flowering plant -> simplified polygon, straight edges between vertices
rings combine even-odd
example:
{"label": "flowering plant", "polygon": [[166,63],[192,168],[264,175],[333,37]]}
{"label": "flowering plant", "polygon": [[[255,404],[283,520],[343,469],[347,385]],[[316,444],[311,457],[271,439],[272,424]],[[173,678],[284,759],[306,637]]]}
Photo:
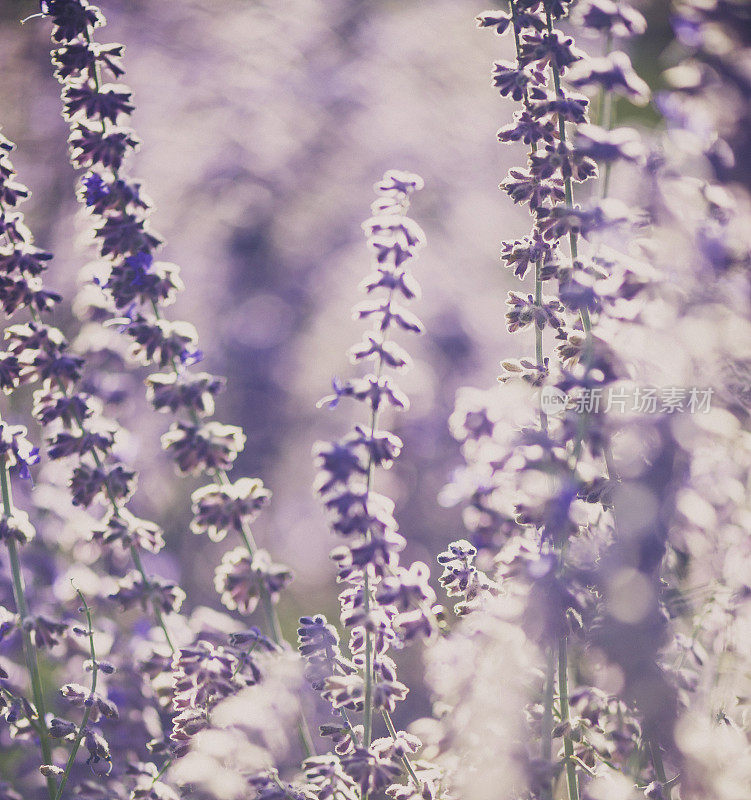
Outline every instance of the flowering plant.
{"label": "flowering plant", "polygon": [[[58,82],[86,244],[63,258],[94,254],[77,292],[56,276],[52,253],[38,247],[19,207],[31,196],[9,159],[16,146],[0,135],[0,304],[7,318],[0,360],[0,534],[3,568],[0,602],[0,800],[173,800],[195,798],[282,800],[465,800],[741,799],[751,784],[747,538],[751,447],[749,432],[749,116],[751,112],[749,10],[742,0],[675,0],[664,74],[645,82],[631,63],[653,43],[654,8],[604,0],[514,0],[476,17],[504,53],[492,66],[492,84],[505,99],[498,139],[520,158],[501,183],[504,227],[496,239],[502,271],[480,292],[492,299],[491,348],[501,367],[492,390],[461,386],[447,422],[463,464],[452,471],[440,453],[441,506],[460,506],[464,531],[446,509],[424,537],[411,535],[434,498],[415,491],[400,452],[435,447],[429,420],[432,346],[454,352],[453,373],[472,347],[447,334],[432,293],[442,237],[427,261],[425,301],[415,274],[427,237],[410,212],[435,227],[435,199],[417,174],[390,168],[376,184],[370,217],[362,224],[370,267],[352,316],[369,327],[348,354],[358,373],[334,380],[306,434],[320,508],[270,518],[279,505],[295,508],[282,479],[275,507],[263,479],[244,474],[259,437],[213,418],[229,381],[198,366],[206,358],[195,324],[172,316],[192,290],[176,264],[159,259],[166,242],[153,228],[154,204],[130,170],[140,140],[131,126],[135,93],[124,82],[124,44],[100,42],[105,16],[89,0],[43,0],[34,19],[52,35],[51,71]],[[267,293],[231,338],[267,343],[284,305]],[[324,524],[335,537],[329,579],[339,584],[338,607],[316,582],[315,555],[328,548]],[[355,30],[361,15],[344,2],[336,33]],[[506,295],[506,340],[496,320],[505,279],[517,286]],[[429,341],[412,358],[401,341],[425,332]],[[527,206],[526,233],[515,234],[512,206]],[[215,558],[212,593],[203,563]],[[411,308],[425,306],[427,325]]]}

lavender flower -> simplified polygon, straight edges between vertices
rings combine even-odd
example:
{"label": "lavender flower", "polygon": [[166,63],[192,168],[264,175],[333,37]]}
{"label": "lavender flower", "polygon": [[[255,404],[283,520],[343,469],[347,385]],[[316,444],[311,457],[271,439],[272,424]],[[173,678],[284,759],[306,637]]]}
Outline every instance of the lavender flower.
{"label": "lavender flower", "polygon": [[[86,0],[43,0],[40,14],[52,22],[53,66],[70,132],[70,160],[81,173],[77,192],[99,258],[73,308],[86,323],[71,344],[49,317],[63,298],[46,285],[51,254],[35,246],[18,206],[30,195],[8,160],[13,145],[0,136],[0,303],[10,320],[0,355],[0,389],[10,402],[0,421],[1,543],[11,570],[0,585],[0,732],[15,786],[0,784],[0,798],[77,796],[85,800],[174,800],[182,794],[266,800],[500,798],[592,800],[633,797],[736,800],[749,785],[748,510],[743,491],[751,479],[748,300],[749,234],[749,12],[742,2],[675,0],[665,86],[648,115],[630,114],[634,128],[617,127],[622,108],[650,103],[650,87],[635,73],[626,51],[648,29],[641,13],[613,0],[514,0],[477,18],[514,47],[492,65],[492,86],[517,109],[503,121],[498,141],[524,144],[528,154],[500,183],[507,198],[529,211],[530,228],[501,243],[500,260],[523,285],[507,294],[506,327],[531,349],[499,349],[500,383],[493,391],[460,390],[449,424],[464,460],[438,498],[446,506],[461,503],[466,534],[439,529],[440,588],[456,605],[444,612],[423,561],[401,564],[405,552],[426,547],[399,530],[397,505],[376,482],[416,437],[412,429],[391,432],[389,413],[410,406],[397,384],[412,359],[396,338],[426,329],[410,307],[420,290],[411,269],[425,237],[407,210],[422,181],[410,173],[386,172],[364,229],[372,267],[353,315],[369,327],[349,356],[373,368],[334,382],[323,407],[364,403],[365,417],[338,440],[316,443],[316,489],[339,544],[331,553],[338,573],[341,628],[315,613],[299,619],[299,658],[285,642],[277,603],[293,575],[255,540],[252,527],[271,496],[259,479],[229,476],[247,441],[242,429],[212,419],[224,380],[196,367],[202,356],[195,326],[164,314],[183,288],[178,266],[160,258],[164,240],[152,227],[153,203],[127,167],[140,142],[128,125],[136,103],[124,79],[123,44],[94,42],[105,17]],[[147,366],[146,398],[153,411],[169,415],[161,445],[182,475],[195,478],[190,519],[181,523],[165,503],[166,534],[137,508],[138,473],[122,456],[137,444],[116,420],[133,366]],[[188,530],[229,546],[213,576],[221,612],[177,576],[155,577],[145,567],[171,564],[161,551]],[[408,696],[425,703],[395,656],[415,639],[425,643],[433,715],[401,731],[392,718]],[[82,593],[84,628],[69,618],[72,575],[108,612],[93,619]],[[332,744],[322,756],[308,733],[301,706]],[[44,428],[38,450],[23,414],[31,390],[33,419]],[[350,16],[334,8],[335,32],[351,41]],[[666,134],[642,131],[656,112],[664,116]],[[700,380],[713,404],[695,409]],[[577,46],[586,35],[594,42],[594,59]],[[306,55],[290,25],[288,46]],[[247,617],[261,611],[266,634]],[[635,408],[616,407],[631,392]],[[320,697],[306,697],[303,677]]]}
{"label": "lavender flower", "polygon": [[[425,242],[420,228],[405,215],[410,194],[423,186],[419,177],[391,170],[375,188],[379,197],[373,205],[374,216],[363,224],[376,271],[363,285],[364,291],[376,298],[354,306],[355,318],[373,320],[374,329],[365,336],[367,346],[353,350],[354,361],[375,360],[375,375],[334,383],[335,394],[320,403],[332,407],[346,396],[369,406],[369,426],[359,425],[342,441],[315,444],[314,451],[320,473],[315,486],[332,517],[331,526],[347,543],[331,552],[346,588],[340,595],[343,623],[352,629],[350,644],[351,658],[342,657],[336,635],[323,617],[303,618],[299,632],[302,652],[309,661],[308,678],[341,717],[345,727],[330,726],[325,730],[336,739],[343,769],[365,794],[392,786],[404,766],[415,788],[421,786],[406,752],[397,753],[391,744],[386,749],[373,739],[373,710],[380,710],[395,743],[402,734],[395,730],[390,715],[409,689],[396,679],[395,664],[386,652],[395,643],[433,635],[435,628],[435,594],[428,583],[427,567],[418,563],[406,570],[398,565],[398,553],[404,548],[404,539],[397,531],[392,502],[373,491],[375,468],[388,468],[400,452],[402,442],[394,435],[377,427],[384,407],[406,408],[407,401],[383,369],[404,369],[408,358],[388,340],[393,331],[422,332],[422,324],[416,316],[397,303],[398,296],[408,301],[417,295],[418,287],[407,271],[410,261]],[[356,733],[347,714],[351,711],[363,713],[362,734]]]}
{"label": "lavender flower", "polygon": [[[249,526],[259,507],[251,495],[268,498],[252,480],[242,479],[231,485],[227,473],[245,445],[245,436],[240,428],[208,419],[214,412],[214,398],[222,388],[224,380],[204,372],[193,373],[190,368],[202,359],[194,326],[185,321],[165,319],[161,312],[183,287],[176,265],[154,259],[163,240],[149,228],[152,205],[139,183],[120,174],[127,157],[139,142],[125,124],[134,107],[128,86],[104,83],[105,74],[117,80],[123,75],[120,44],[100,45],[93,41],[94,30],[105,25],[101,13],[83,0],[61,0],[42,9],[53,22],[52,40],[60,44],[52,53],[56,76],[63,86],[63,115],[71,125],[71,157],[75,167],[91,170],[83,176],[78,196],[91,218],[98,251],[110,271],[100,286],[115,312],[126,313],[117,319],[122,332],[133,340],[129,353],[136,362],[168,370],[152,374],[147,380],[147,397],[155,410],[179,415],[162,438],[162,446],[174,460],[179,474],[211,476],[212,482],[193,494],[193,532],[207,531],[218,542],[231,530],[238,534],[247,552],[247,564],[263,562]],[[280,640],[280,626],[273,603],[278,594],[264,577],[257,585],[271,632]],[[96,497],[99,473],[80,475],[80,498]],[[226,561],[217,584],[225,587],[230,559],[238,569],[242,562],[235,553]],[[238,608],[231,589],[221,588],[225,601]],[[247,597],[239,604],[249,612],[256,604]],[[108,310],[95,312],[100,321],[106,321]],[[122,596],[130,602],[132,586]]]}

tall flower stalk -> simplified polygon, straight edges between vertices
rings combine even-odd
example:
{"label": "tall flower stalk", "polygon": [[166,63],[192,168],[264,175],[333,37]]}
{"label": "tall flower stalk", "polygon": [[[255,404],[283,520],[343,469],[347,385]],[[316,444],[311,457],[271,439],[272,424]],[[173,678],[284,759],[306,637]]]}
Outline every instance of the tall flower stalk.
{"label": "tall flower stalk", "polygon": [[[35,730],[39,738],[43,764],[52,764],[52,757],[49,732],[46,719],[45,690],[40,675],[38,655],[32,632],[27,625],[29,614],[24,582],[16,541],[19,533],[25,533],[14,522],[15,513],[12,501],[9,476],[8,477],[9,459],[7,452],[3,457],[0,473],[0,488],[2,492],[3,513],[4,517],[3,526],[7,532],[4,538],[8,553],[12,577],[13,593],[20,620],[23,642],[24,655],[29,677],[36,714]],[[46,780],[48,790],[51,800],[55,800],[57,787],[53,775],[47,775]]]}
{"label": "tall flower stalk", "polygon": [[[647,86],[634,75],[625,53],[609,53],[602,59],[588,59],[554,23],[567,14],[567,2],[512,2],[508,12],[488,12],[477,19],[482,27],[492,27],[500,34],[513,30],[517,63],[499,62],[494,67],[494,82],[503,94],[523,102],[524,108],[498,135],[502,142],[523,141],[531,146],[527,170],[514,169],[501,186],[516,203],[528,203],[535,223],[530,237],[503,245],[502,258],[521,279],[534,264],[534,294],[525,299],[512,291],[507,318],[511,332],[534,323],[536,361],[504,361],[503,382],[519,377],[535,386],[554,386],[565,398],[602,390],[618,377],[618,367],[606,345],[594,335],[592,313],[600,311],[606,298],[597,295],[593,285],[601,268],[597,247],[582,252],[579,237],[590,239],[629,218],[622,206],[603,199],[583,209],[574,203],[574,184],[596,177],[598,160],[609,167],[615,160],[634,160],[638,147],[630,138],[587,123],[588,99],[564,87],[564,77],[573,88],[599,87],[603,112],[612,92],[622,93],[641,103],[647,98]],[[564,596],[564,616],[577,618],[598,606],[565,562],[570,540],[581,529],[573,514],[579,501],[590,496],[578,471],[585,446],[609,468],[612,458],[600,415],[597,420],[583,405],[581,414],[568,413],[561,424],[555,419],[550,430],[546,413],[540,412],[541,435],[524,432],[520,444],[532,444],[536,437],[547,455],[528,462],[527,468],[547,475],[549,498],[530,505],[516,503],[516,521],[539,529],[541,553],[549,550]],[[575,742],[571,733],[568,635],[564,628],[548,652],[540,745],[543,759],[549,758],[553,694],[551,683],[557,671],[557,733],[563,737],[563,764],[569,800],[578,800],[580,793]],[[613,3],[592,1],[579,10],[600,31],[605,30],[608,48],[615,31],[632,33],[642,28],[637,12],[619,10]],[[555,371],[543,356],[542,331],[548,324],[555,330],[561,364]],[[542,281],[558,279],[560,300],[542,301]],[[568,240],[568,266],[561,262],[560,240]],[[569,329],[571,315],[577,314],[580,334]],[[545,781],[541,789],[542,797],[552,797],[553,787]],[[469,417],[459,417],[461,428],[469,432]],[[599,535],[607,542],[607,527]],[[607,183],[599,194],[605,199]]]}
{"label": "tall flower stalk", "polygon": [[[334,409],[344,397],[366,404],[368,424],[358,426],[340,442],[318,443],[314,449],[320,474],[315,486],[331,516],[331,528],[347,542],[332,552],[344,590],[340,594],[342,624],[350,628],[350,659],[340,657],[336,632],[321,616],[303,619],[300,631],[303,655],[314,660],[308,673],[314,685],[342,717],[343,726],[327,726],[337,742],[336,752],[344,754],[342,766],[358,784],[363,798],[387,788],[399,773],[399,761],[407,774],[410,788],[399,787],[400,796],[432,790],[433,781],[422,778],[411,759],[420,742],[394,726],[391,715],[397,703],[405,698],[408,688],[396,679],[396,665],[387,652],[391,647],[422,637],[430,637],[437,628],[433,606],[436,597],[428,582],[429,572],[423,563],[401,568],[398,553],[406,546],[393,515],[394,503],[374,490],[376,468],[389,468],[403,446],[400,438],[380,427],[382,410],[405,410],[409,403],[388,372],[408,368],[410,356],[392,338],[394,332],[421,333],[423,323],[401,303],[416,298],[420,289],[410,270],[411,261],[424,245],[424,233],[406,214],[411,194],[422,187],[422,180],[414,175],[390,170],[375,187],[379,198],[372,205],[373,216],[363,224],[375,271],[361,285],[370,298],[354,307],[355,318],[372,321],[373,327],[351,351],[353,361],[374,361],[374,370],[363,377],[333,382],[334,393],[320,403]],[[373,739],[376,711],[383,717],[390,740]],[[331,649],[324,659],[320,645],[310,646],[316,639],[329,640]],[[362,712],[362,728],[352,726],[348,712]]]}
{"label": "tall flower stalk", "polygon": [[183,287],[176,265],[154,260],[162,241],[150,228],[151,207],[138,183],[120,174],[124,163],[139,141],[125,123],[133,108],[131,91],[126,85],[104,83],[104,73],[118,80],[124,73],[120,57],[124,46],[116,43],[101,45],[94,41],[94,33],[106,23],[99,9],[83,0],[53,0],[43,4],[43,12],[52,19],[56,75],[63,87],[64,115],[71,125],[70,149],[73,166],[86,170],[78,196],[92,218],[104,273],[99,281],[103,296],[99,317],[119,319],[121,332],[132,339],[131,355],[137,362],[166,370],[147,377],[147,399],[157,412],[185,415],[162,438],[162,446],[174,460],[180,475],[208,474],[214,481],[193,493],[193,531],[198,534],[206,532],[218,543],[231,533],[239,537],[246,555],[239,549],[227,553],[217,572],[216,587],[231,609],[237,608],[227,581],[250,583],[255,600],[245,603],[246,614],[260,601],[271,637],[279,644],[283,639],[275,602],[279,589],[292,578],[288,570],[274,563],[255,541],[250,524],[271,495],[257,479],[229,480],[229,470],[246,441],[240,428],[210,420],[214,410],[214,398],[225,384],[222,378],[190,369],[202,359],[194,326],[184,321],[168,321],[162,311]]}
{"label": "tall flower stalk", "polygon": [[[158,412],[184,415],[162,436],[162,445],[182,475],[208,474],[213,482],[193,492],[191,530],[197,534],[207,533],[217,543],[232,533],[242,544],[225,554],[215,574],[215,587],[227,609],[250,614],[260,603],[271,638],[278,646],[285,643],[275,604],[281,590],[293,578],[290,570],[274,561],[256,542],[250,525],[271,496],[259,479],[229,480],[229,470],[246,441],[241,428],[213,421],[214,398],[224,386],[223,378],[190,369],[202,359],[194,326],[184,321],[167,321],[162,308],[171,303],[182,286],[176,265],[155,261],[155,253],[163,241],[149,227],[151,208],[138,183],[121,175],[122,164],[138,143],[134,133],[123,125],[134,108],[128,86],[104,83],[104,73],[118,80],[124,73],[120,58],[124,46],[117,44],[100,45],[94,41],[94,31],[106,23],[100,11],[83,0],[54,0],[43,4],[43,12],[52,19],[55,73],[63,87],[64,115],[71,125],[71,156],[74,167],[88,169],[81,182],[79,197],[94,221],[94,234],[106,273],[97,281],[103,292],[97,318],[118,320],[120,330],[134,341],[130,353],[137,362],[167,371],[151,374],[146,381],[148,402]],[[311,755],[315,748],[306,722],[302,717],[298,726],[303,750]]]}

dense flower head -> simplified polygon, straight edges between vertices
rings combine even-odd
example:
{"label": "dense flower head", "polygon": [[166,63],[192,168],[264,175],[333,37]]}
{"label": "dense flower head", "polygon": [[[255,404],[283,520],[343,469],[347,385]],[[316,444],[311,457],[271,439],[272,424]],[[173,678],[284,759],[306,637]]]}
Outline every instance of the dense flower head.
{"label": "dense flower head", "polygon": [[647,84],[634,72],[628,55],[620,51],[613,51],[608,56],[598,59],[593,59],[580,65],[568,75],[569,82],[575,87],[581,88],[588,87],[601,87],[606,91],[622,94],[628,97],[632,102],[642,105],[648,102],[650,94]]}
{"label": "dense flower head", "polygon": [[[390,714],[408,693],[408,687],[396,679],[396,666],[387,651],[415,639],[429,639],[437,632],[439,610],[426,565],[417,563],[405,569],[399,565],[399,554],[407,543],[398,530],[392,501],[374,490],[376,469],[390,467],[404,446],[400,438],[379,426],[381,415],[389,409],[405,410],[409,401],[396,386],[388,370],[404,371],[410,363],[407,353],[390,338],[394,333],[422,333],[422,322],[400,302],[419,297],[419,287],[409,271],[410,262],[424,243],[424,233],[406,214],[410,194],[423,186],[419,177],[391,170],[375,188],[379,198],[372,205],[374,216],[363,224],[375,271],[360,287],[372,298],[355,306],[355,317],[374,326],[350,353],[353,361],[372,360],[375,374],[333,382],[333,393],[318,404],[334,409],[345,397],[363,403],[368,411],[369,423],[355,425],[354,430],[338,442],[317,442],[313,449],[319,474],[314,485],[330,515],[330,527],[346,541],[330,553],[345,589],[340,593],[342,623],[351,629],[348,655],[342,654],[338,633],[322,615],[301,618],[299,631],[300,649],[307,662],[306,677],[346,725],[325,725],[321,732],[332,737],[344,773],[351,782],[344,794],[357,784],[362,793],[390,788],[397,793],[404,784],[394,783],[403,767],[415,774],[407,753],[372,737],[374,712],[380,711],[390,726]],[[353,729],[348,721],[348,712],[364,713],[363,725]],[[336,770],[328,779],[336,780]]]}
{"label": "dense flower head", "polygon": [[230,610],[238,609],[245,614],[251,613],[261,597],[268,597],[273,601],[277,599],[280,592],[292,579],[292,575],[288,568],[283,565],[272,562],[270,554],[263,550],[258,550],[252,557],[245,547],[238,547],[226,553],[215,573],[215,588],[220,595],[222,603]]}
{"label": "dense flower head", "polygon": [[631,6],[617,3],[613,0],[585,0],[576,6],[576,13],[583,26],[593,32],[604,34],[617,38],[625,38],[643,34],[646,29],[646,20],[640,12]]}
{"label": "dense flower head", "polygon": [[34,538],[35,534],[35,530],[28,518],[28,514],[19,510],[15,510],[13,516],[7,517],[3,515],[0,519],[0,540],[6,542],[10,539],[14,540],[19,544],[26,544]]}
{"label": "dense flower head", "polygon": [[270,501],[271,493],[259,479],[242,478],[233,484],[210,484],[195,491],[192,496],[193,510],[193,518],[190,529],[197,534],[206,532],[213,541],[221,541],[231,532],[241,533],[245,525],[254,521],[260,512]]}
{"label": "dense flower head", "polygon": [[173,423],[169,432],[163,435],[162,440],[163,447],[172,455],[179,471],[186,474],[198,474],[215,470],[228,470],[245,444],[245,436],[237,426],[224,425],[218,422],[212,421],[198,425],[180,422]]}

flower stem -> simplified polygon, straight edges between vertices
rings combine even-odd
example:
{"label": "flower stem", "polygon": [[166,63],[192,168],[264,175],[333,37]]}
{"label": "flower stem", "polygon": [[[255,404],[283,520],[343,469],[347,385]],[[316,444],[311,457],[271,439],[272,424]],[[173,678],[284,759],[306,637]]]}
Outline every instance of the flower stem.
{"label": "flower stem", "polygon": [[[569,242],[572,267],[575,268],[578,260],[578,241],[576,232],[572,231],[569,234]],[[584,306],[580,312],[583,329],[589,342],[591,335],[591,324],[589,310]],[[570,176],[564,178],[565,203],[569,208],[573,208],[573,197],[572,180]],[[560,71],[557,65],[551,61],[551,68],[556,95],[562,99]],[[567,140],[564,116],[559,113],[557,117],[560,141],[565,144]],[[552,19],[549,9],[546,9],[546,21],[548,33],[553,31]]]}
{"label": "flower stem", "polygon": [[[162,611],[152,597],[151,604],[154,616],[163,632],[167,644],[172,654],[175,654],[176,648],[170,636]],[[144,582],[147,587],[151,584],[142,562],[140,554],[135,545],[131,545],[130,552],[134,563]]]}
{"label": "flower stem", "polygon": [[671,784],[667,779],[663,761],[659,744],[656,740],[650,738],[648,744],[654,769],[657,777],[662,787],[666,800],[672,800],[672,789]]}
{"label": "flower stem", "polygon": [[[85,707],[84,713],[70,752],[69,757],[54,800],[60,800],[81,743],[83,739],[92,708],[91,704]],[[83,605],[87,621],[87,630],[92,667],[91,694],[96,691],[98,671],[93,633],[93,627],[90,609],[81,591],[76,588],[76,592]]]}
{"label": "flower stem", "polygon": [[[366,621],[365,636],[365,697],[364,720],[364,747],[369,749],[372,739],[372,722],[373,706],[372,702],[373,684],[373,642],[372,633],[369,629],[369,622],[367,618],[370,612],[371,590],[368,564],[363,571],[363,598]],[[368,458],[365,492],[366,502],[373,484],[374,470],[374,460],[370,451]],[[370,426],[372,439],[374,437],[377,426],[379,414],[379,405],[373,404],[371,414]],[[376,373],[376,381],[380,380],[383,368],[383,358],[379,355]],[[389,293],[387,305],[390,305],[393,292],[393,288]],[[368,530],[366,539],[370,539],[370,530]],[[383,336],[383,342],[387,338],[385,332]]]}
{"label": "flower stem", "polygon": [[[401,760],[406,770],[417,789],[420,789],[421,784],[407,756],[401,756]],[[390,714],[387,709],[382,709],[382,715],[389,733],[394,741],[395,739],[396,741],[397,733]]]}
{"label": "flower stem", "polygon": [[[547,660],[544,690],[544,698],[543,715],[541,723],[540,755],[543,760],[549,763],[552,759],[552,741],[553,711],[555,687],[556,659],[556,647],[550,647],[547,652]],[[542,800],[553,800],[552,786],[549,782],[544,788]]]}
{"label": "flower stem", "polygon": [[[363,747],[369,748],[372,740],[373,720],[373,671],[374,667],[373,638],[366,621],[365,638],[365,676],[364,726]],[[368,566],[366,564],[363,575],[364,608],[366,619],[370,612],[371,590]],[[375,466],[372,450],[368,457],[365,490],[366,502],[373,485]],[[373,404],[371,413],[370,426],[371,439],[375,437],[379,417],[380,405]],[[396,740],[397,733],[390,715],[387,709],[383,708],[381,713],[392,740]],[[416,788],[420,788],[421,784],[415,773],[408,756],[404,755],[401,759]],[[379,353],[376,369],[376,381],[380,381],[383,371],[384,364],[383,357]],[[388,294],[386,306],[390,306],[395,291],[391,288]],[[382,333],[381,345],[383,345],[388,337],[388,329]],[[369,529],[366,538],[371,538]],[[367,800],[367,793],[362,798]]]}
{"label": "flower stem", "polygon": [[[567,640],[565,636],[560,638],[558,649],[558,672],[559,698],[561,721],[567,723],[570,719],[570,713],[568,697],[567,656]],[[568,735],[563,736],[566,773],[569,800],[579,800],[578,783],[575,764],[573,760],[574,751],[572,738]]]}
{"label": "flower stem", "polygon": [[[521,45],[517,23],[516,0],[509,0],[517,61],[517,65],[521,65]],[[535,285],[534,290],[535,304],[538,308],[542,306],[542,258],[539,258],[535,265]],[[543,328],[535,322],[535,343],[536,363],[539,369],[544,365],[543,344]],[[523,96],[523,103],[527,111],[532,111],[528,92],[525,86]],[[547,431],[547,416],[541,409],[540,414],[541,429]],[[538,148],[537,141],[532,141],[531,146],[531,154],[536,153]]]}
{"label": "flower stem", "polygon": [[[24,655],[30,679],[32,694],[39,722],[38,732],[44,764],[52,764],[52,759],[49,732],[47,727],[44,694],[38,663],[37,651],[31,633],[26,626],[28,611],[24,583],[16,541],[9,537],[7,542],[15,603],[20,618]],[[3,513],[8,517],[12,517],[13,509],[8,470],[7,459],[3,457],[0,469],[0,488],[2,493]],[[54,776],[47,776],[46,780],[48,792],[51,800],[55,800],[57,788]]]}

